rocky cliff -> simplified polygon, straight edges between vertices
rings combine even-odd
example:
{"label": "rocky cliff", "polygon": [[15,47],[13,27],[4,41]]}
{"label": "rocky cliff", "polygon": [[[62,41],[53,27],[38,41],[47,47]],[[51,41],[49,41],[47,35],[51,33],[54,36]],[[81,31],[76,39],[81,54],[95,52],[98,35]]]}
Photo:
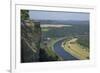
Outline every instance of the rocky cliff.
{"label": "rocky cliff", "polygon": [[25,21],[21,21],[21,61],[22,63],[27,62],[37,62],[39,59],[39,51],[40,47],[41,33],[40,23],[39,22],[35,22],[30,20],[23,20]]}

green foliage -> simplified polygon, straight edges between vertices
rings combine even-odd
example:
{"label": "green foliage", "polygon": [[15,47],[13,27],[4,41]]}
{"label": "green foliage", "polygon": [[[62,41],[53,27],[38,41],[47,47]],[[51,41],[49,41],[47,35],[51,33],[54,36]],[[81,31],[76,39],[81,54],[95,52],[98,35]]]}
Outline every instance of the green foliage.
{"label": "green foliage", "polygon": [[21,20],[25,20],[29,19],[29,10],[21,10]]}
{"label": "green foliage", "polygon": [[77,41],[80,45],[84,45],[82,46],[89,48],[89,38],[85,37],[81,37],[80,38],[79,37]]}

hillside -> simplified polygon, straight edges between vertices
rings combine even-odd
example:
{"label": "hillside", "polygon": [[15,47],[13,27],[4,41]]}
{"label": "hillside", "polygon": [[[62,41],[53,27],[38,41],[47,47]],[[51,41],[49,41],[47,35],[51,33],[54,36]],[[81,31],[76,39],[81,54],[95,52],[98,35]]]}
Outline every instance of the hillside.
{"label": "hillside", "polygon": [[34,22],[30,20],[26,20],[22,22],[21,23],[21,62],[31,62],[38,61],[39,57],[40,42],[41,36],[41,30],[39,22]]}

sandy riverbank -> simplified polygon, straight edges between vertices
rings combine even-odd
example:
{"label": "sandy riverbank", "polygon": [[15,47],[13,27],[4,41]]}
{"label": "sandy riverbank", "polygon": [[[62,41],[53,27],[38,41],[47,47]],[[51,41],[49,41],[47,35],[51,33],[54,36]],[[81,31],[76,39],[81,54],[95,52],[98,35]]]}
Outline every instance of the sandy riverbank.
{"label": "sandy riverbank", "polygon": [[62,44],[62,48],[63,46],[64,50],[68,52],[75,57],[81,60],[84,60],[89,59],[89,52],[82,48],[81,45],[80,46],[77,42],[77,38],[74,38],[70,40],[65,42],[65,40]]}

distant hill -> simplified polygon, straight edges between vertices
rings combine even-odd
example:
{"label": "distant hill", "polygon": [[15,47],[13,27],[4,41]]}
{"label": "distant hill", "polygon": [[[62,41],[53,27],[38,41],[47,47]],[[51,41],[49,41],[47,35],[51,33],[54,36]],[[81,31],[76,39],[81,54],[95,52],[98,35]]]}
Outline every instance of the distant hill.
{"label": "distant hill", "polygon": [[38,20],[37,21],[41,23],[39,24],[58,24],[56,25],[63,24],[69,24],[67,25],[72,24],[70,25],[77,24],[89,24],[89,23],[88,19],[87,21],[83,20],[85,21],[72,20],[62,20],[64,21],[60,20]]}

